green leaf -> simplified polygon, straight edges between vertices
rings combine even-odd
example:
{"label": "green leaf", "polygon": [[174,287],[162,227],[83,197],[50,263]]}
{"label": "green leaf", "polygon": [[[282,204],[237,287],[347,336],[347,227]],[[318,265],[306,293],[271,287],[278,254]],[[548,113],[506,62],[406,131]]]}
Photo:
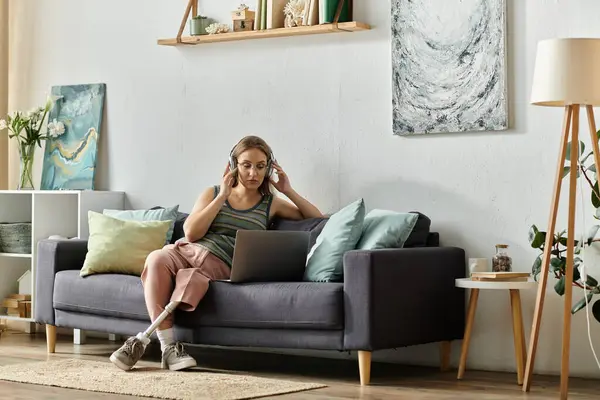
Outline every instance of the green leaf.
{"label": "green leaf", "polygon": [[537,281],[537,275],[539,275],[541,271],[542,261],[542,257],[544,256],[540,254],[536,259],[533,264],[532,267],[532,274]]}
{"label": "green leaf", "polygon": [[597,300],[594,304],[592,308],[592,313],[595,318],[599,323],[600,321],[600,300]]}
{"label": "green leaf", "polygon": [[[585,144],[581,141],[579,141],[579,154],[578,159],[584,153],[585,149]],[[572,142],[569,142],[567,145],[567,149],[566,160],[568,160],[570,161],[571,150],[571,146]]]}
{"label": "green leaf", "polygon": [[553,272],[564,272],[566,264],[566,259],[562,258],[552,258],[550,262],[550,270]]}
{"label": "green leaf", "polygon": [[563,166],[563,172],[562,176],[563,178],[569,175],[570,171],[570,167],[569,166],[565,166],[564,168]]}
{"label": "green leaf", "polygon": [[[587,237],[588,241],[587,242],[589,246],[600,228],[600,225],[594,225],[589,229]],[[598,210],[595,211],[598,212]]]}
{"label": "green leaf", "polygon": [[565,291],[565,278],[563,275],[556,283],[554,287],[555,290],[558,295],[563,296]]}
{"label": "green leaf", "polygon": [[599,208],[600,206],[600,200],[596,194],[597,192],[598,194],[599,190],[598,182],[596,181],[593,187],[593,189],[591,195],[591,199],[592,203],[595,208]]}
{"label": "green leaf", "polygon": [[573,282],[576,282],[580,280],[581,279],[581,275],[579,270],[576,265],[574,265],[573,272]]}
{"label": "green leaf", "polygon": [[579,300],[573,307],[571,313],[574,314],[586,307],[586,297],[587,297],[587,303],[590,303],[593,297],[593,293],[588,292],[586,296]]}
{"label": "green leaf", "polygon": [[593,277],[589,275],[587,275],[586,285],[589,287],[598,287],[598,281]]}
{"label": "green leaf", "polygon": [[540,232],[534,224],[530,229],[528,237],[532,248],[541,248],[544,244],[546,237],[546,233],[544,232]]}
{"label": "green leaf", "polygon": [[590,165],[587,169],[588,171],[597,172],[596,167],[596,166],[597,165],[594,164]]}

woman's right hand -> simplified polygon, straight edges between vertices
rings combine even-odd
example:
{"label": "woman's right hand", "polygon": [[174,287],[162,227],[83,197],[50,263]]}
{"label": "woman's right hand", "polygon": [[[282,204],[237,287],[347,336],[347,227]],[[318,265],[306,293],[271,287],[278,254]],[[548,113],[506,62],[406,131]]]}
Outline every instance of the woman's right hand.
{"label": "woman's right hand", "polygon": [[237,167],[231,170],[228,162],[225,170],[222,182],[220,188],[219,196],[226,200],[232,192],[233,185],[235,181],[235,174],[237,171]]}

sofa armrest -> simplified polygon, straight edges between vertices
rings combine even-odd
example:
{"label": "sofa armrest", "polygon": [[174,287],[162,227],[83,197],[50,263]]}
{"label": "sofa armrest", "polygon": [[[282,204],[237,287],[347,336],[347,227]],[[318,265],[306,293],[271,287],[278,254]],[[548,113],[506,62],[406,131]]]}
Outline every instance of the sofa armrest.
{"label": "sofa armrest", "polygon": [[35,310],[34,318],[36,323],[43,323],[53,325],[55,324],[55,317],[53,305],[53,300],[55,276],[58,272],[66,270],[80,270],[84,263],[87,252],[87,240],[76,239],[68,240],[55,240],[45,239],[39,241],[37,247],[37,266],[35,278],[36,291]]}
{"label": "sofa armrest", "polygon": [[465,297],[464,290],[455,287],[455,279],[465,277],[466,273],[465,253],[463,249],[452,247],[386,249],[367,251],[356,250],[347,252],[344,256],[344,295],[345,329],[344,346],[346,350],[374,350],[401,347],[434,342],[455,340],[463,337],[465,322]]}

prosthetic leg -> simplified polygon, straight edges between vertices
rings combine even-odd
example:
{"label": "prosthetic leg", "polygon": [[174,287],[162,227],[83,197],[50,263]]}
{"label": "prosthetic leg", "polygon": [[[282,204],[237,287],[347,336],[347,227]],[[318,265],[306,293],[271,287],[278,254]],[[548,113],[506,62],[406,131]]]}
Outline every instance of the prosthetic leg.
{"label": "prosthetic leg", "polygon": [[134,337],[129,338],[122,347],[113,353],[110,357],[110,361],[112,362],[120,368],[126,371],[130,370],[144,354],[146,347],[150,342],[150,337],[158,327],[178,306],[181,303],[177,301],[171,301],[165,308],[165,309],[156,319],[144,332],[140,332]]}
{"label": "prosthetic leg", "polygon": [[165,308],[165,309],[149,327],[143,332],[138,333],[136,336],[141,340],[145,339],[149,341],[150,337],[161,323],[177,308],[180,303],[179,301],[171,301]]}

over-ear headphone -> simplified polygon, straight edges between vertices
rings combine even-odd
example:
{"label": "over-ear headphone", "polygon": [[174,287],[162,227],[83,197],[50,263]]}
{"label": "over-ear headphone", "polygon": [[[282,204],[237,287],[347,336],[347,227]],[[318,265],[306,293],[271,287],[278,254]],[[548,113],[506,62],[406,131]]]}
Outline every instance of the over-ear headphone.
{"label": "over-ear headphone", "polygon": [[[271,151],[268,157],[267,166],[266,177],[270,177],[272,174],[274,169],[273,164],[277,162],[272,151]],[[239,143],[232,148],[230,152],[229,159],[230,169],[233,170],[238,167],[237,166],[237,160],[234,156],[233,154],[235,150]]]}

